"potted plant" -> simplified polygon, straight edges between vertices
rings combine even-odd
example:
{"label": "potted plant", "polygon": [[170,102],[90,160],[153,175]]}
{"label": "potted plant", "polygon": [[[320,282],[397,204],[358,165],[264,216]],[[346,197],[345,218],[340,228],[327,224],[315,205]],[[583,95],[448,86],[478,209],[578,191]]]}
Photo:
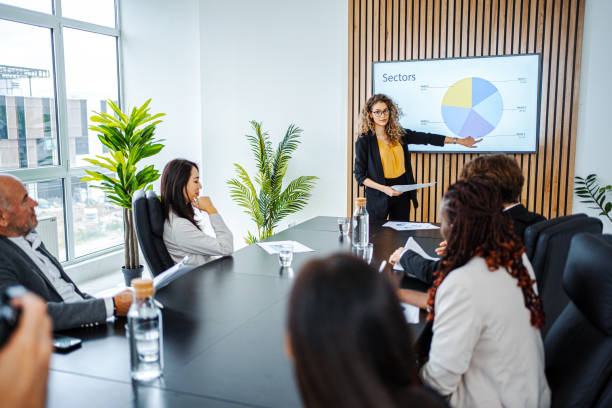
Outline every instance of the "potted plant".
{"label": "potted plant", "polygon": [[106,101],[116,116],[105,113],[96,112],[90,119],[98,125],[89,126],[90,130],[99,132],[98,137],[101,143],[108,148],[108,154],[104,156],[96,155],[97,159],[84,159],[90,163],[101,168],[101,171],[84,170],[90,176],[81,178],[82,181],[97,181],[101,184],[95,187],[102,189],[111,202],[123,208],[125,255],[125,263],[122,269],[127,287],[131,280],[142,275],[143,267],[139,261],[138,241],[134,227],[134,220],[132,212],[132,196],[135,191],[142,189],[153,189],[151,184],[161,176],[152,164],[138,170],[137,163],[158,153],[165,146],[159,142],[164,141],[154,139],[154,133],[157,125],[162,122],[159,118],[166,114],[162,113],[153,115],[149,114],[150,99],[140,107],[133,108],[130,114],[123,113],[112,100]]}
{"label": "potted plant", "polygon": [[261,122],[251,121],[251,125],[255,131],[255,136],[246,134],[256,161],[257,175],[254,180],[259,185],[259,191],[257,191],[248,173],[241,165],[234,163],[237,177],[228,181],[231,196],[237,204],[245,209],[245,213],[249,214],[257,227],[257,237],[249,232],[245,240],[248,245],[273,235],[274,229],[283,218],[304,208],[311,195],[310,193],[318,177],[312,176],[301,176],[289,182],[286,188],[282,189],[283,180],[292,154],[297,148],[302,130],[293,124],[289,126],[284,137],[274,152],[267,132],[262,131]]}
{"label": "potted plant", "polygon": [[612,222],[612,202],[607,201],[606,197],[612,190],[612,185],[600,186],[597,180],[596,174],[591,174],[584,178],[575,175],[576,184],[575,187],[575,192],[579,197],[584,199],[579,202],[593,205],[589,208],[600,211],[599,216],[603,216],[607,217],[608,221]]}

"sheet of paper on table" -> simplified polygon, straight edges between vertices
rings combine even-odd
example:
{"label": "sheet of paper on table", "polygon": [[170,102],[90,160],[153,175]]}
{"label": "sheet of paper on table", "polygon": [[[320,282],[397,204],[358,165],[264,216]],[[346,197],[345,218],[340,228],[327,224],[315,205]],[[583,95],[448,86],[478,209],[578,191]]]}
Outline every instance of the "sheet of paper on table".
{"label": "sheet of paper on table", "polygon": [[418,184],[398,185],[394,185],[390,187],[394,188],[397,191],[402,192],[406,192],[423,188],[432,186],[436,184],[436,182],[432,182],[430,183]]}
{"label": "sheet of paper on table", "polygon": [[420,310],[418,307],[405,303],[402,302],[401,305],[407,322],[410,323],[415,323],[413,324],[419,323]]}
{"label": "sheet of paper on table", "polygon": [[[404,247],[404,251],[402,252],[402,256],[407,250],[412,250],[424,258],[429,260],[433,260],[435,261],[440,259],[438,258],[432,257],[428,255],[413,237],[409,237]],[[398,271],[402,271],[404,270],[401,264],[398,262],[394,265],[393,269]]]}
{"label": "sheet of paper on table", "polygon": [[314,251],[314,250],[297,241],[291,241],[276,241],[260,242],[256,243],[269,254],[278,254],[281,248],[285,245],[293,245],[293,253],[310,252]]}
{"label": "sheet of paper on table", "polygon": [[441,227],[428,223],[407,222],[395,221],[389,221],[382,225],[384,227],[388,227],[399,231],[416,230],[438,229]]}
{"label": "sheet of paper on table", "polygon": [[157,275],[153,280],[154,289],[158,290],[166,286],[170,283],[187,273],[196,268],[193,266],[187,266],[192,257],[190,256],[185,256],[181,261],[170,268]]}

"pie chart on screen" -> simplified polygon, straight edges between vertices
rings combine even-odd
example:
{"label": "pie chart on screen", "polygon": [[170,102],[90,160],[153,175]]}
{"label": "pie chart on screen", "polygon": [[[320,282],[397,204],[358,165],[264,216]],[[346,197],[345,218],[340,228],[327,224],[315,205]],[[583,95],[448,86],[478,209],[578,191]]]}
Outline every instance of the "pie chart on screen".
{"label": "pie chart on screen", "polygon": [[441,110],[443,119],[446,125],[453,133],[462,138],[470,136],[477,138],[483,137],[490,133],[498,125],[503,113],[503,102],[500,92],[491,82],[479,77],[468,77],[455,82],[447,91],[442,99]]}

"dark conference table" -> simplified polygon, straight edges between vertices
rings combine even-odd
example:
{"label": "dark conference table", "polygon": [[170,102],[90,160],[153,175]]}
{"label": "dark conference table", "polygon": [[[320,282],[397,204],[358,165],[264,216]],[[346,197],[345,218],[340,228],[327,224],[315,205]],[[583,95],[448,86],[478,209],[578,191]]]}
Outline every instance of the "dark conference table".
{"label": "dark conference table", "polygon": [[[285,357],[284,336],[287,302],[294,276],[306,261],[340,251],[351,252],[350,241],[339,237],[336,217],[316,217],[277,234],[267,240],[297,240],[316,251],[307,253],[295,253],[291,270],[280,269],[277,255],[269,255],[255,244],[242,248],[231,257],[222,258],[198,267],[160,290],[155,296],[163,305],[164,376],[152,383],[131,383],[129,348],[125,332],[126,319],[120,319],[101,327],[69,330],[61,333],[83,339],[82,347],[65,355],[53,353],[48,388],[48,407],[239,407],[301,407],[290,361]],[[374,243],[373,267],[377,267],[397,247],[404,245],[409,236],[414,236],[430,255],[440,241],[439,230],[396,231],[372,222],[369,240]],[[424,288],[418,281],[404,278],[402,287]],[[423,313],[421,323],[413,325],[415,339],[424,328]],[[388,265],[384,273],[394,277]]]}

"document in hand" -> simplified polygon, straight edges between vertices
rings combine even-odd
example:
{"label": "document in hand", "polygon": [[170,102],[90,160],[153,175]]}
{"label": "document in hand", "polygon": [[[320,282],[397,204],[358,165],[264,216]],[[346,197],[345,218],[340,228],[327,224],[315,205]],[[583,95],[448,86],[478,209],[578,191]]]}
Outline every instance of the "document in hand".
{"label": "document in hand", "polygon": [[[439,258],[429,256],[417,242],[413,237],[409,237],[404,247],[404,251],[402,252],[402,256],[407,250],[412,250],[422,257],[429,260],[439,260]],[[404,269],[398,261],[393,268],[394,270],[403,271]]]}
{"label": "document in hand", "polygon": [[392,188],[393,188],[397,191],[401,192],[405,192],[419,189],[432,186],[436,184],[436,182],[432,182],[430,183],[418,184],[398,185],[393,185]]}
{"label": "document in hand", "polygon": [[191,256],[186,256],[179,263],[168,269],[158,275],[153,279],[153,284],[156,291],[166,286],[173,281],[184,275],[189,272],[195,268],[195,266],[187,266],[187,264],[191,258]]}

